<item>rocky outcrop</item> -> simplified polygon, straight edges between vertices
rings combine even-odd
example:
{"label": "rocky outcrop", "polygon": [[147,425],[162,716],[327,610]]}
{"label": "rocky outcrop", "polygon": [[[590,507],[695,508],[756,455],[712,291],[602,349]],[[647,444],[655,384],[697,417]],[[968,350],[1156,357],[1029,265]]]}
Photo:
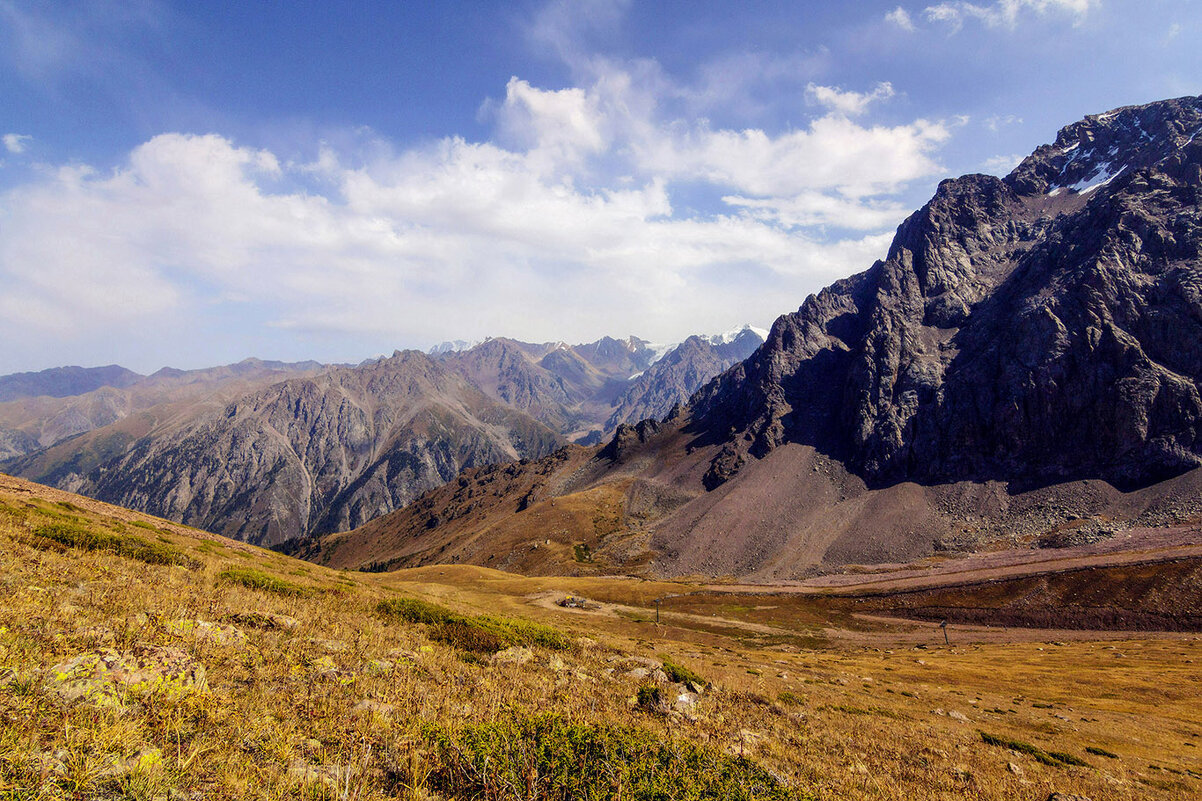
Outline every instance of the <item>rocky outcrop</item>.
{"label": "rocky outcrop", "polygon": [[1202,99],[1187,98],[1096,115],[1062,130],[1054,145],[1041,147],[1004,180],[977,174],[943,182],[932,200],[902,224],[884,261],[807,299],[798,312],[778,319],[765,345],[750,360],[705,387],[693,401],[693,430],[702,441],[726,443],[705,475],[708,488],[719,486],[748,462],[788,442],[807,444],[842,461],[871,484],[995,479],[1031,486],[1077,478],[1101,478],[1120,486],[1141,486],[1202,464],[1199,424],[1202,404],[1202,217],[1198,206],[1202,175]]}

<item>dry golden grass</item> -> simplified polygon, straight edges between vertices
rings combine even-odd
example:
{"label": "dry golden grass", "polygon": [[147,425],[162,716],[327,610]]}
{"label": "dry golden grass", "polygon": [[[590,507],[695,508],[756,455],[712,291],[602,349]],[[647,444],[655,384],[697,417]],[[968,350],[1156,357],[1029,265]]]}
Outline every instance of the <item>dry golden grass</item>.
{"label": "dry golden grass", "polygon": [[[474,757],[491,755],[492,786],[479,797],[552,797],[552,771],[565,765],[521,750],[533,771],[517,770],[478,742],[496,736],[512,743],[578,744],[590,758],[574,770],[576,777],[627,770],[626,782],[588,778],[595,798],[640,797],[629,770],[648,774],[666,758],[691,783],[677,797],[705,797],[699,765],[736,771],[748,794],[754,781],[784,783],[755,797],[902,799],[1045,799],[1053,790],[1100,799],[1188,799],[1202,792],[1201,648],[1195,636],[1085,642],[902,647],[800,647],[817,640],[822,620],[773,615],[749,601],[664,609],[661,626],[654,623],[654,598],[695,590],[689,585],[596,577],[531,579],[481,568],[432,567],[392,574],[342,573],[256,549],[236,548],[131,522],[130,512],[74,508],[0,491],[0,798],[436,798],[453,770],[471,771]],[[443,605],[462,615],[519,618],[555,627],[573,640],[567,651],[537,647],[492,658],[433,640],[431,627],[378,614],[379,602],[408,597]],[[33,535],[51,521],[150,540],[186,554],[187,564],[149,564],[114,550],[83,550]],[[668,703],[690,690],[650,671],[668,660],[710,685],[678,710],[645,709],[635,701],[641,685],[655,682]],[[982,734],[1082,760],[1090,767],[1052,764],[982,738]],[[569,592],[597,602],[592,610],[561,610],[552,601]]]}

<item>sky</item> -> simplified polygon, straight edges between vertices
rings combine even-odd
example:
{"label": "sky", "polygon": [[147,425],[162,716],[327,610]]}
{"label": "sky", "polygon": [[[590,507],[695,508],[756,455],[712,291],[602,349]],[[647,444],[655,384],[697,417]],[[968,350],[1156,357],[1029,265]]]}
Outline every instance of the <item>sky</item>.
{"label": "sky", "polygon": [[433,3],[0,0],[0,374],[73,364],[193,368],[256,358],[352,363],[393,350],[494,336],[573,343],[633,334],[657,343],[772,321],[833,280],[866,269],[885,254],[897,224],[926,201],[943,178],[974,172],[1003,175],[1065,124],[1120,106],[1202,93],[1202,3],[1192,0],[1003,0],[883,3],[576,0]]}

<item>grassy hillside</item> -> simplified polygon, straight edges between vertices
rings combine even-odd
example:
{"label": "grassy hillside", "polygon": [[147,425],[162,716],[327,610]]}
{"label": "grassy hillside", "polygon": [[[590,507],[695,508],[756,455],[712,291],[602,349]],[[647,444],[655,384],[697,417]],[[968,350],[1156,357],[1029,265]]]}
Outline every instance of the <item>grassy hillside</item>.
{"label": "grassy hillside", "polygon": [[775,601],[732,596],[721,604],[666,610],[655,624],[655,598],[695,591],[694,585],[599,578],[526,578],[478,567],[429,567],[383,575],[335,571],[74,496],[0,476],[0,799],[71,798],[207,799],[278,798],[340,799],[425,798],[551,799],[851,798],[1046,799],[1053,790],[1097,799],[1194,798],[1202,789],[1202,711],[1197,707],[1202,651],[1195,635],[1151,636],[1115,641],[979,643],[963,632],[947,647],[928,624],[889,624],[816,612],[767,617]]}

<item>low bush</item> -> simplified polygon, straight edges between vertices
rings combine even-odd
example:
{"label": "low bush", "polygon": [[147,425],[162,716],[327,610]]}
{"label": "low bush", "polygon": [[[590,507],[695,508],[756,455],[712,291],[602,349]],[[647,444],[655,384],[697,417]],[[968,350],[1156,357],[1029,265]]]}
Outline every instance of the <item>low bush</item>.
{"label": "low bush", "polygon": [[661,734],[629,726],[570,724],[557,715],[546,715],[523,719],[510,719],[468,726],[456,731],[438,728],[427,729],[426,736],[436,757],[435,766],[426,779],[431,789],[450,798],[522,798],[552,801],[611,798],[650,799],[728,799],[738,801],[808,798],[748,759],[726,755],[716,748],[666,738]]}
{"label": "low bush", "polygon": [[183,566],[191,569],[200,565],[181,550],[169,544],[148,541],[136,536],[121,535],[100,529],[67,522],[57,522],[38,527],[34,532],[34,536],[75,549],[89,551],[103,551],[134,559],[150,564]]}
{"label": "low bush", "polygon": [[1118,755],[1099,747],[1091,746],[1086,746],[1085,751],[1091,754],[1111,759],[1119,759]]}
{"label": "low bush", "polygon": [[472,616],[460,614],[439,605],[417,599],[401,598],[382,601],[376,607],[378,613],[385,617],[398,618],[407,622],[432,626],[431,639],[475,653],[495,652],[516,645],[539,646],[555,650],[565,650],[571,647],[571,642],[564,634],[549,626],[518,619],[489,616]]}
{"label": "low bush", "polygon": [[381,601],[377,606],[377,611],[384,616],[399,618],[407,622],[431,625],[443,624],[451,621],[455,616],[451,610],[433,603],[411,598],[400,598]]}
{"label": "low bush", "polygon": [[979,732],[983,742],[987,744],[1004,747],[1017,752],[1026,754],[1043,764],[1055,767],[1076,766],[1089,767],[1088,763],[1070,754],[1059,752],[1047,752],[1032,744],[1007,738],[1002,736],[989,734],[983,731]]}
{"label": "low bush", "polygon": [[692,684],[699,688],[705,687],[708,683],[696,673],[690,669],[672,660],[671,658],[661,655],[662,669],[671,681],[681,683]]}
{"label": "low bush", "polygon": [[637,702],[639,707],[647,711],[659,711],[662,706],[662,694],[660,689],[657,685],[650,683],[645,683],[639,687],[637,694]]}
{"label": "low bush", "polygon": [[231,567],[221,572],[216,579],[220,583],[234,584],[282,596],[308,596],[315,593],[313,589],[285,581],[255,568],[243,567]]}

